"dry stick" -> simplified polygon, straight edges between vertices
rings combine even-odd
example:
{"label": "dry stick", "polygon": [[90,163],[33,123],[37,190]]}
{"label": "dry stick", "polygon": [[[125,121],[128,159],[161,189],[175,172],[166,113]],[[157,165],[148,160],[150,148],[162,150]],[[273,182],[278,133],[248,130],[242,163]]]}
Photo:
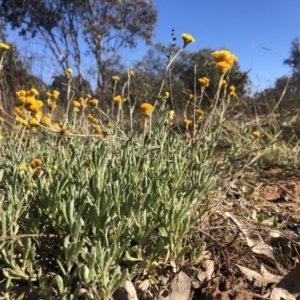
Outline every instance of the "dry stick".
{"label": "dry stick", "polygon": [[21,235],[8,236],[0,237],[0,241],[12,240],[24,238],[29,237],[37,238],[39,237],[44,238],[46,237],[51,238],[55,238],[59,237],[59,235],[51,234],[19,234]]}
{"label": "dry stick", "polygon": [[286,84],[281,96],[279,100],[273,109],[271,113],[273,114],[276,109],[277,109],[283,98],[286,92],[288,86],[291,79],[291,78],[290,76]]}
{"label": "dry stick", "polygon": [[[194,68],[194,96],[193,100],[194,98],[193,109],[193,139],[195,138],[195,134],[196,132],[195,128],[196,124],[196,113],[195,115],[196,109],[196,94],[197,90],[196,83],[197,65],[195,65]],[[194,141],[193,142],[194,144]]]}

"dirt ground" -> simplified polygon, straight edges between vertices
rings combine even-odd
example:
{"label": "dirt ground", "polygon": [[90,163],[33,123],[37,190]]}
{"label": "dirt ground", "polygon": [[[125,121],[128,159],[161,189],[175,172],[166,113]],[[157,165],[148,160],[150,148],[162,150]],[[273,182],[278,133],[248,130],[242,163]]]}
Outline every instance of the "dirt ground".
{"label": "dirt ground", "polygon": [[[278,283],[293,270],[298,273],[290,278],[288,282],[296,280],[290,289],[300,289],[300,267],[296,267],[300,260],[300,170],[286,171],[279,169],[273,168],[266,170],[250,172],[243,175],[243,180],[233,182],[226,196],[218,202],[218,207],[206,216],[199,225],[200,236],[206,244],[206,250],[203,261],[197,265],[190,266],[188,261],[183,261],[181,265],[171,267],[158,276],[159,284],[154,286],[149,285],[146,289],[138,288],[138,299],[180,300],[215,299],[225,300],[276,299],[271,297],[271,293]],[[280,298],[283,299],[300,299],[300,295],[295,292],[296,298]],[[145,283],[146,279],[140,283]]]}

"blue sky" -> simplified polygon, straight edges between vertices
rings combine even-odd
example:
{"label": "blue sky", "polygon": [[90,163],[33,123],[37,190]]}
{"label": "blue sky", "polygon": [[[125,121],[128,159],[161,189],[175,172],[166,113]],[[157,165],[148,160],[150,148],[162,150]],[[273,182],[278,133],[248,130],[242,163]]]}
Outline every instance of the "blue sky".
{"label": "blue sky", "polygon": [[[197,41],[193,44],[188,45],[187,50],[194,51],[205,48],[217,49],[226,48],[232,51],[239,59],[242,72],[251,69],[249,76],[253,84],[253,91],[259,90],[272,85],[275,79],[290,74],[290,68],[283,64],[283,60],[289,57],[292,40],[300,35],[300,0],[154,0],[158,13],[158,22],[154,34],[153,43],[160,42],[167,45],[171,42],[171,29],[174,28],[178,43],[181,43],[181,33],[188,33],[193,35]],[[140,42],[137,48],[130,51],[125,51],[124,61],[129,67],[133,62],[141,59],[148,49],[144,43]],[[9,40],[23,46],[23,50],[35,53],[45,51],[38,42],[21,42],[17,32],[10,32]],[[52,62],[52,67],[47,70],[48,75],[54,70],[56,65]],[[270,49],[270,51],[265,51],[262,47]],[[41,72],[39,66],[37,71]]]}
{"label": "blue sky", "polygon": [[[300,0],[154,0],[158,11],[158,21],[153,42],[162,42],[167,45],[171,40],[171,31],[173,27],[179,44],[181,33],[190,33],[195,37],[196,42],[188,46],[187,50],[194,51],[207,47],[216,50],[223,48],[231,50],[239,59],[239,63],[243,71],[251,69],[250,76],[255,90],[271,86],[275,79],[285,75],[289,75],[291,70],[288,66],[283,64],[283,60],[289,57],[292,40],[300,35]],[[127,59],[128,64],[132,59],[139,60],[146,51],[146,47],[141,43],[137,49],[131,52],[135,55],[130,55]],[[261,48],[266,47],[272,51],[267,51]]]}

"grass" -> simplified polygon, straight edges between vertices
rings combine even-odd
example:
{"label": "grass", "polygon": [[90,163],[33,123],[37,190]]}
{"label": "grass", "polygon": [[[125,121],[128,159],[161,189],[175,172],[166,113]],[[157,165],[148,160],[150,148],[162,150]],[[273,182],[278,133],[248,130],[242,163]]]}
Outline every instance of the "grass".
{"label": "grass", "polygon": [[[217,227],[216,216],[227,211],[231,197],[247,197],[256,202],[255,178],[247,178],[248,172],[275,166],[285,169],[299,169],[299,133],[293,131],[293,117],[285,121],[291,132],[290,138],[286,141],[284,131],[274,118],[262,125],[254,115],[248,121],[254,121],[251,131],[245,119],[233,120],[225,115],[231,100],[221,82],[224,76],[230,76],[230,72],[222,72],[216,92],[215,104],[209,113],[197,115],[199,97],[203,96],[204,86],[199,95],[195,94],[189,105],[193,108],[193,125],[189,124],[177,131],[178,120],[160,98],[164,85],[151,109],[143,110],[143,123],[134,122],[134,113],[140,109],[134,99],[130,99],[130,93],[121,95],[130,103],[128,120],[123,112],[122,102],[113,103],[114,111],[103,112],[89,94],[76,102],[80,104],[78,112],[71,96],[67,92],[67,108],[55,116],[55,105],[60,93],[51,91],[43,101],[43,107],[33,108],[39,95],[36,89],[19,92],[16,98],[14,116],[2,108],[1,113],[3,120],[0,149],[0,226],[1,237],[0,254],[3,285],[2,294],[5,299],[11,299],[15,286],[25,286],[37,291],[42,299],[53,297],[64,299],[110,299],[126,279],[138,284],[146,278],[153,287],[160,282],[159,274],[173,265],[192,272],[200,265],[211,242],[219,239],[229,243],[232,238],[230,229],[207,235],[204,229],[209,225]],[[258,217],[235,201],[235,213],[246,221],[251,215],[253,224],[261,224],[270,217],[261,212]],[[239,240],[235,244],[242,252],[245,248],[245,243]],[[279,227],[273,219],[265,223],[272,227]],[[133,75],[129,72],[127,88]],[[65,75],[71,79],[70,69]]]}

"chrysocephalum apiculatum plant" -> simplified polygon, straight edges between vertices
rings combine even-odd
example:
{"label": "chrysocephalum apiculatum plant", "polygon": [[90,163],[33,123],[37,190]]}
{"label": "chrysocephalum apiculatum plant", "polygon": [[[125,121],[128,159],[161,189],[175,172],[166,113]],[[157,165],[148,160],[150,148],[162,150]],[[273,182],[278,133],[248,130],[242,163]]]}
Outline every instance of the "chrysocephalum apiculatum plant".
{"label": "chrysocephalum apiculatum plant", "polygon": [[[76,299],[81,295],[88,299],[100,298],[109,299],[124,281],[148,272],[152,282],[156,283],[155,269],[164,267],[172,261],[179,265],[188,258],[191,264],[198,264],[201,260],[205,245],[199,238],[197,228],[199,220],[209,209],[210,203],[204,197],[214,181],[214,176],[218,166],[215,162],[214,153],[230,95],[236,91],[232,87],[228,95],[224,82],[237,58],[229,51],[223,50],[213,53],[219,73],[219,82],[211,110],[207,113],[200,107],[204,92],[210,81],[207,77],[199,78],[200,90],[199,96],[196,89],[189,97],[189,103],[193,108],[193,114],[187,117],[187,111],[181,116],[186,126],[181,135],[172,131],[178,122],[179,113],[167,106],[166,100],[170,95],[169,91],[162,93],[165,87],[165,78],[172,63],[187,45],[196,41],[190,34],[182,34],[183,46],[179,51],[170,57],[156,102],[139,103],[130,97],[130,80],[134,74],[131,68],[121,95],[116,93],[117,83],[121,80],[118,75],[113,76],[114,87],[110,112],[103,111],[99,100],[89,95],[73,100],[70,90],[73,69],[69,68],[65,71],[68,81],[66,112],[59,121],[55,116],[59,91],[48,91],[46,100],[41,100],[37,88],[25,89],[17,92],[15,100],[16,107],[12,115],[0,111],[0,117],[14,127],[12,131],[2,129],[0,168],[1,241],[0,254],[6,288],[5,297],[9,298],[11,288],[19,282],[27,282],[30,287],[38,286],[42,295],[49,298],[55,289],[61,299]],[[126,100],[128,104],[130,113],[130,130],[129,135],[122,127],[125,117],[122,111],[122,104]],[[143,132],[134,129],[134,111],[136,107],[144,119]],[[197,248],[192,244],[197,239]]]}

